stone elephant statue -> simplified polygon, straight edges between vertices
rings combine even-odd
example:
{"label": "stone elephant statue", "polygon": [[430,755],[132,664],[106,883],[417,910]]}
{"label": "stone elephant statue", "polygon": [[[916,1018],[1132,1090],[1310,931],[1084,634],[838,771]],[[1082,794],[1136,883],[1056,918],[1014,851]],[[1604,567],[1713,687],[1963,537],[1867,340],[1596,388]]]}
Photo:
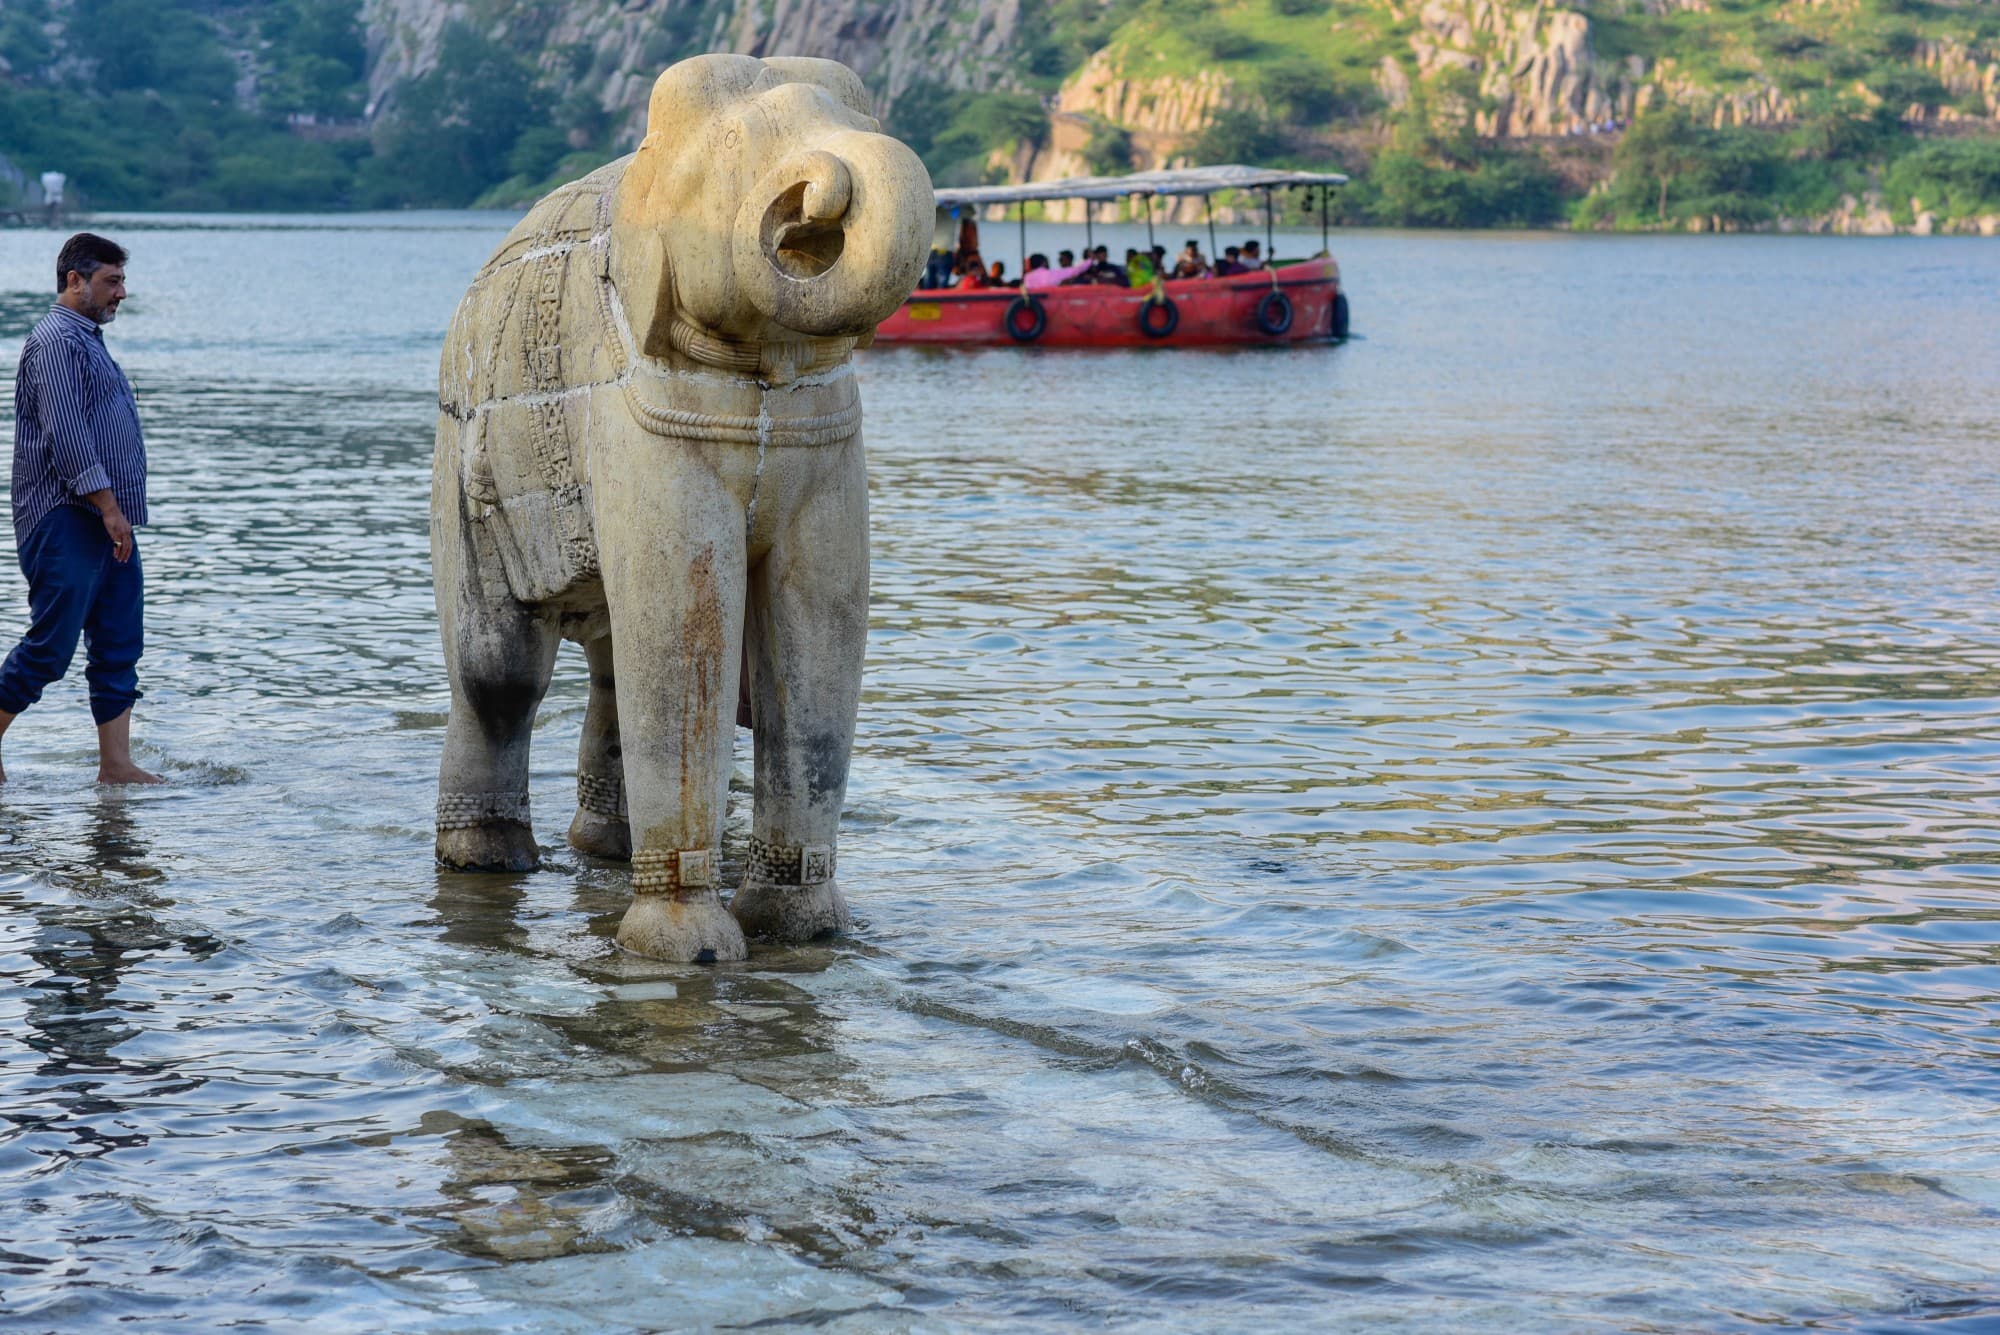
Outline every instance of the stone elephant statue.
{"label": "stone elephant statue", "polygon": [[[431,534],[436,600],[452,694],[437,805],[436,857],[448,867],[523,870],[539,860],[527,802],[530,732],[562,638],[582,644],[591,674],[570,843],[587,853],[631,860],[633,897],[617,936],[633,952],[681,962],[745,958],[745,929],[792,942],[847,926],[849,913],[836,881],[836,845],[860,689],[868,599],[867,495],[858,392],[850,354],[913,288],[927,255],[933,216],[932,184],[915,154],[879,130],[858,77],[835,61],[709,55],[675,64],[654,84],[645,138],[635,153],[545,197],[479,271],[451,322],[441,361]],[[720,852],[741,672],[746,662],[754,741],[754,819],[745,875],[728,910],[719,900]]]}

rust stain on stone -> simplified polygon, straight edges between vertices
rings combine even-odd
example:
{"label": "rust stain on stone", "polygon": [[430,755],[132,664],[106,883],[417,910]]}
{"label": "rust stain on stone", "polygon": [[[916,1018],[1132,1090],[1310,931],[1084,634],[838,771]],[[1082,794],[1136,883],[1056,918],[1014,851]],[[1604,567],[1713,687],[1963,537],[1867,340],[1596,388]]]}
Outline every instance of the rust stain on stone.
{"label": "rust stain on stone", "polygon": [[684,807],[683,824],[690,838],[701,838],[713,823],[709,806],[713,798],[709,776],[717,724],[715,703],[723,684],[726,641],[725,610],[715,569],[716,555],[712,544],[697,552],[688,571],[689,603],[681,634],[681,651],[687,675],[680,754],[680,790]]}

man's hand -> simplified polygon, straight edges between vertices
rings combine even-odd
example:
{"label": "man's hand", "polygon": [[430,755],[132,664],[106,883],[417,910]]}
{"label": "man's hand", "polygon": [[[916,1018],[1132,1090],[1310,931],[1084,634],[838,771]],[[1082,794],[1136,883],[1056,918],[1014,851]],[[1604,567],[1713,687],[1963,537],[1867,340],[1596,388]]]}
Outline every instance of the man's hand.
{"label": "man's hand", "polygon": [[130,524],[122,512],[111,490],[107,488],[90,494],[86,498],[98,508],[108,537],[112,540],[114,559],[120,563],[128,562],[135,548],[134,535]]}
{"label": "man's hand", "polygon": [[105,529],[113,544],[114,559],[120,563],[128,562],[134,549],[133,529],[120,510],[114,508],[102,516]]}

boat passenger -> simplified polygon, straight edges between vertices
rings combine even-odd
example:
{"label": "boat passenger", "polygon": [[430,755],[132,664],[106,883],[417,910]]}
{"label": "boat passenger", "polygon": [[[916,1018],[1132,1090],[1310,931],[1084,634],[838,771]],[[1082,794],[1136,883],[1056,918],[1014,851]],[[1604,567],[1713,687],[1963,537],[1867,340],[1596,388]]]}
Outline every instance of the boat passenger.
{"label": "boat passenger", "polygon": [[1189,239],[1174,268],[1171,276],[1177,279],[1199,278],[1209,276],[1211,269],[1206,259],[1201,253],[1198,241],[1194,239]]}
{"label": "boat passenger", "polygon": [[923,291],[948,287],[953,267],[953,256],[950,252],[938,247],[933,247],[917,287]]}
{"label": "boat passenger", "polygon": [[1241,251],[1239,247],[1231,246],[1225,249],[1224,257],[1215,263],[1213,273],[1215,277],[1223,277],[1243,273],[1247,271],[1240,259]]}
{"label": "boat passenger", "polygon": [[1261,271],[1266,265],[1259,242],[1253,238],[1245,242],[1241,250],[1243,269],[1247,272]]}
{"label": "boat passenger", "polygon": [[1155,280],[1157,272],[1152,255],[1128,250],[1127,268],[1129,283],[1134,288],[1151,285]]}
{"label": "boat passenger", "polygon": [[1074,264],[1072,253],[1066,250],[1059,253],[1059,259],[1064,262],[1056,267],[1049,267],[1045,257],[1038,255],[1030,257],[1029,268],[1023,279],[1023,290],[1030,292],[1046,291],[1063,284],[1081,274],[1089,267],[1090,260]]}
{"label": "boat passenger", "polygon": [[1005,266],[1003,261],[996,260],[991,263],[990,269],[986,277],[986,287],[1014,287],[1019,286],[1018,281],[1010,281],[1005,276]]}
{"label": "boat passenger", "polygon": [[987,271],[984,265],[975,256],[970,264],[966,265],[958,284],[961,289],[968,290],[982,289],[988,286]]}
{"label": "boat passenger", "polygon": [[1091,263],[1079,282],[1095,285],[1118,286],[1129,286],[1128,272],[1124,267],[1110,262],[1108,247],[1099,244],[1090,255]]}

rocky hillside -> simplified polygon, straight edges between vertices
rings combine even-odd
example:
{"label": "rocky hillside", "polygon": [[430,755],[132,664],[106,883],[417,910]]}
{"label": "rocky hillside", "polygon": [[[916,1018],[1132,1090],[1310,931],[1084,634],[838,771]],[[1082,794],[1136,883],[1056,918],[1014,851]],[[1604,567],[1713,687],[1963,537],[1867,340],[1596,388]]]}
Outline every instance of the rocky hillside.
{"label": "rocky hillside", "polygon": [[[1664,115],[1690,152],[1741,153],[1734,133],[1762,133],[1772,160],[1849,164],[1813,179],[1773,166],[1680,201],[1801,191],[1880,192],[1899,159],[1937,140],[1988,145],[2000,134],[2000,5],[1984,0],[1183,0],[0,0],[0,156],[22,171],[65,165],[86,195],[125,206],[442,203],[519,198],[635,142],[652,76],[678,57],[705,50],[828,55],[853,65],[875,89],[886,116],[947,181],[1139,168],[1197,156],[1342,165],[1375,183],[1352,194],[1363,215],[1391,221],[1527,221],[1563,212],[1616,180],[1625,126]],[[2000,200],[2000,182],[1983,182],[1983,148],[1947,150],[1957,197]],[[135,34],[111,48],[76,38],[106,25]],[[1637,205],[1604,206],[1597,213],[1633,222]],[[1672,184],[1655,222],[1674,222]]]}
{"label": "rocky hillside", "polygon": [[433,66],[447,25],[466,21],[514,48],[536,51],[542,72],[565,91],[586,86],[630,138],[652,74],[663,61],[692,50],[827,54],[860,69],[892,113],[913,89],[1040,93],[1056,113],[1125,128],[1147,159],[1185,147],[1223,108],[1248,107],[1305,129],[1364,124],[1430,90],[1438,114],[1466,116],[1479,134],[1507,139],[1562,135],[1672,102],[1717,125],[1790,125],[1823,103],[1885,106],[1910,124],[2000,126],[2000,5],[1909,0],[1574,0],[1568,7],[1530,0],[783,0],[366,0],[371,108],[392,105],[397,87]]}
{"label": "rocky hillside", "polygon": [[368,84],[371,115],[393,108],[400,87],[437,66],[446,28],[467,23],[495,41],[533,55],[541,74],[562,98],[583,94],[596,101],[619,144],[633,143],[642,131],[646,95],[660,68],[685,55],[705,51],[826,55],[853,66],[889,104],[915,84],[941,80],[949,86],[982,89],[1014,84],[1021,0],[973,3],[956,0],[562,0],[364,0],[370,59]]}

